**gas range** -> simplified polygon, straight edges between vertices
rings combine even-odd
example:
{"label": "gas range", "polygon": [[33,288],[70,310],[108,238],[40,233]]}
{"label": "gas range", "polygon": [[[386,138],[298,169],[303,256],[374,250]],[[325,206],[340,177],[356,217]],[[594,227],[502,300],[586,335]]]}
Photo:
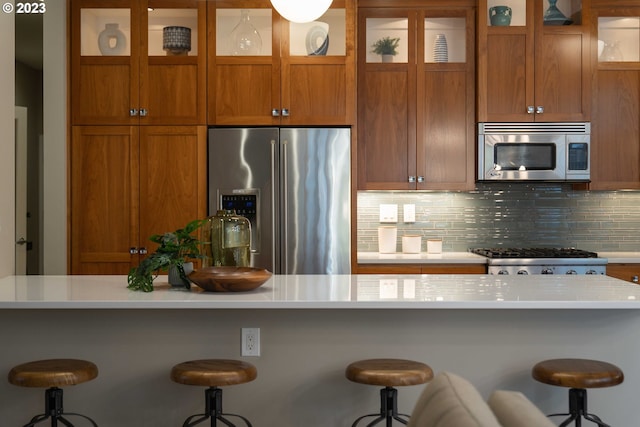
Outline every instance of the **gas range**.
{"label": "gas range", "polygon": [[504,275],[555,274],[606,274],[607,259],[598,257],[597,253],[573,248],[477,248],[470,251],[488,258],[488,273]]}

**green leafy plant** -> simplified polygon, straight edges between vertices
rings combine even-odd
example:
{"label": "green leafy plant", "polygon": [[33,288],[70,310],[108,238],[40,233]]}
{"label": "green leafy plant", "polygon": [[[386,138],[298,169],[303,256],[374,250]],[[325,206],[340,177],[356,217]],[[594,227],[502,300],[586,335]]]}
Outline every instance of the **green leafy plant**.
{"label": "green leafy plant", "polygon": [[375,42],[372,46],[373,49],[372,52],[379,55],[395,55],[399,52],[396,50],[400,42],[400,38],[392,38],[387,36],[380,39]]}
{"label": "green leafy plant", "polygon": [[206,220],[195,220],[190,222],[183,228],[178,229],[173,232],[169,232],[153,235],[148,239],[159,245],[155,252],[143,259],[137,267],[132,268],[128,274],[128,288],[134,290],[146,292],[153,292],[153,282],[159,271],[164,271],[173,266],[178,270],[180,278],[187,289],[190,289],[190,282],[186,276],[183,265],[186,260],[191,259],[202,258],[200,251],[201,242],[195,237],[192,234],[206,222]]}

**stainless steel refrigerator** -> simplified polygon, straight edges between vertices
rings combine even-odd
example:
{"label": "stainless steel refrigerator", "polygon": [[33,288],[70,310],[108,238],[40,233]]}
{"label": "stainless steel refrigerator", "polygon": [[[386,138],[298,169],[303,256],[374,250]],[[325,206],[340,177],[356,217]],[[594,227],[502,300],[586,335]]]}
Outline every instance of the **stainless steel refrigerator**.
{"label": "stainless steel refrigerator", "polygon": [[250,220],[252,228],[251,237],[251,266],[265,268],[277,274],[350,274],[350,128],[269,128],[210,128],[208,141],[209,207],[211,215],[218,209],[233,209]]}

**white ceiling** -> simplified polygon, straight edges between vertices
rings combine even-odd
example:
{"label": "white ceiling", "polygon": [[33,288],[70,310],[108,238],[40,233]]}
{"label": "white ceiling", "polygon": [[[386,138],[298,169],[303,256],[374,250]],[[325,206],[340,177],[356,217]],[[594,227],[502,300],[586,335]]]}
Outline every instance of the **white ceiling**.
{"label": "white ceiling", "polygon": [[43,34],[42,26],[43,20],[41,14],[15,14],[15,54],[16,60],[25,64],[35,69],[42,70],[43,64],[42,56]]}

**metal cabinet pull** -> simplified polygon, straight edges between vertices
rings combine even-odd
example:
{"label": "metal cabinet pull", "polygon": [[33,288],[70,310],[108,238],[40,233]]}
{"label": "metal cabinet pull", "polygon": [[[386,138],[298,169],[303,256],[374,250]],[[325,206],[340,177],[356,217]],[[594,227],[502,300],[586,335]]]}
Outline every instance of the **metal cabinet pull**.
{"label": "metal cabinet pull", "polygon": [[139,253],[138,248],[134,247],[131,247],[129,251],[131,255],[135,255]]}
{"label": "metal cabinet pull", "polygon": [[416,177],[414,176],[409,176],[408,178],[408,182],[411,183],[417,182],[416,181]]}
{"label": "metal cabinet pull", "polygon": [[287,117],[291,114],[289,114],[289,110],[285,108],[283,108],[282,111],[282,115],[283,117]]}
{"label": "metal cabinet pull", "polygon": [[639,283],[639,276],[636,275],[632,277],[632,282],[635,283]]}
{"label": "metal cabinet pull", "polygon": [[147,248],[143,247],[141,247],[139,251],[140,254],[142,255],[146,255],[148,252]]}
{"label": "metal cabinet pull", "polygon": [[536,114],[540,114],[544,113],[544,107],[542,106],[538,106],[536,109]]}
{"label": "metal cabinet pull", "polygon": [[418,176],[418,180],[417,178],[418,183],[423,183],[425,179],[424,180],[424,176]]}
{"label": "metal cabinet pull", "polygon": [[129,110],[129,113],[131,117],[134,117],[138,115],[138,110],[133,108]]}
{"label": "metal cabinet pull", "polygon": [[146,117],[148,113],[149,112],[145,109],[140,109],[139,115],[142,117]]}
{"label": "metal cabinet pull", "polygon": [[279,110],[274,108],[271,113],[272,115],[272,117],[278,117],[280,116],[280,112]]}
{"label": "metal cabinet pull", "polygon": [[534,106],[527,106],[527,114],[533,114],[535,111]]}

